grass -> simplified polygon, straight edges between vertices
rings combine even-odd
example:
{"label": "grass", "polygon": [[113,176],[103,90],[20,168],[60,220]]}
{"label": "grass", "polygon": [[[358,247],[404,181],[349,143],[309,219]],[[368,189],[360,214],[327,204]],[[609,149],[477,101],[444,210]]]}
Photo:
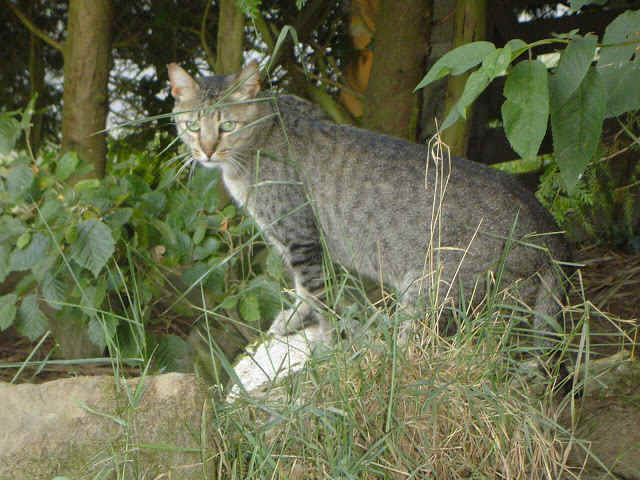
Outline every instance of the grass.
{"label": "grass", "polygon": [[556,478],[568,468],[563,459],[572,436],[557,425],[551,396],[534,394],[532,385],[519,376],[515,364],[503,348],[496,349],[498,327],[490,331],[485,324],[450,338],[434,337],[413,343],[407,348],[395,348],[392,326],[382,322],[363,344],[346,342],[334,350],[321,352],[302,372],[259,398],[245,397],[217,409],[211,429],[218,435],[217,444],[227,446],[218,453],[217,465],[224,473],[220,478],[453,478]]}
{"label": "grass", "polygon": [[[416,317],[416,336],[407,346],[397,345],[396,304],[388,295],[376,307],[368,302],[365,287],[337,273],[332,279],[335,303],[330,310],[335,322],[368,326],[329,348],[317,349],[305,369],[258,396],[242,396],[231,404],[222,401],[218,389],[210,400],[211,409],[203,408],[199,434],[203,478],[248,479],[280,478],[303,479],[405,479],[415,478],[452,479],[516,478],[555,479],[571,470],[566,462],[568,449],[584,447],[556,421],[561,410],[573,408],[570,398],[559,404],[552,391],[555,367],[551,366],[547,375],[537,369],[521,370],[522,358],[530,358],[527,336],[534,334],[522,324],[525,312],[514,306],[514,292],[507,288],[492,292],[484,307],[459,313],[460,330],[451,337],[438,336],[438,322]],[[182,445],[139,445],[131,420],[124,422],[122,439],[102,453],[100,467],[118,478],[144,478],[144,450],[180,449]],[[589,302],[565,309],[568,316],[577,317],[576,326],[555,347],[561,353],[572,348],[584,357],[588,322]],[[220,362],[221,350],[210,335],[205,337],[211,362],[229,370],[229,362]],[[118,344],[110,344],[115,376],[120,378],[119,366],[126,362]],[[138,389],[127,393],[127,415],[134,415],[142,392]],[[137,331],[139,312],[131,312],[131,326]],[[337,307],[347,296],[351,303],[346,307]],[[134,284],[125,294],[137,296]],[[149,373],[146,367],[141,373],[143,378]]]}

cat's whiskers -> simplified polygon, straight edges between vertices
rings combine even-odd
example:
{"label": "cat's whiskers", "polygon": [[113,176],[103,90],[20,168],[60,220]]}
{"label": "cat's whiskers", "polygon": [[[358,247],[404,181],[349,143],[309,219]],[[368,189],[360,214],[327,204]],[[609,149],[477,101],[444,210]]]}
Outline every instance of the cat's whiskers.
{"label": "cat's whiskers", "polygon": [[248,169],[246,165],[246,157],[244,163],[242,157],[244,155],[239,152],[231,152],[227,159],[232,166],[237,170],[239,174],[244,174],[248,173]]}
{"label": "cat's whiskers", "polygon": [[192,159],[192,155],[191,152],[184,152],[186,153],[179,154],[174,156],[170,159],[166,161],[161,164],[161,168],[165,168],[171,165],[176,162],[183,160],[185,158],[190,158],[186,161],[191,163]]}
{"label": "cat's whiskers", "polygon": [[180,176],[184,169],[188,166],[193,164],[193,157],[190,157],[192,158],[188,161],[183,163],[179,168],[176,175],[176,178]]}

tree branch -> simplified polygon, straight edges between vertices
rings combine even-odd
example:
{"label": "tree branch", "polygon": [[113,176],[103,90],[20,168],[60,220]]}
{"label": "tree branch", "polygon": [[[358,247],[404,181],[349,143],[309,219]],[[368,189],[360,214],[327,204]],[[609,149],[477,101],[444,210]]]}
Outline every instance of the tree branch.
{"label": "tree branch", "polygon": [[27,28],[31,32],[36,36],[49,45],[58,50],[64,54],[64,45],[50,37],[43,31],[33,24],[11,1],[7,0],[7,3],[12,11]]}
{"label": "tree branch", "polygon": [[199,33],[201,44],[205,52],[210,69],[215,69],[216,63],[216,57],[209,46],[206,37],[206,24],[209,11],[212,2],[207,2],[202,18],[200,31]]}

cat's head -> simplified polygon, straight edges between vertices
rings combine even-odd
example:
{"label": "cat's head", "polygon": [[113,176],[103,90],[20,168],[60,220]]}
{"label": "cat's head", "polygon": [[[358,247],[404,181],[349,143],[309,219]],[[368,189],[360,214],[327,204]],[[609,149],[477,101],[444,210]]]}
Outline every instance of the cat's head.
{"label": "cat's head", "polygon": [[174,115],[178,132],[182,140],[191,149],[192,157],[206,167],[223,166],[232,160],[234,152],[243,151],[245,147],[251,144],[252,128],[242,128],[256,120],[261,113],[258,103],[245,103],[254,98],[260,90],[259,76],[256,62],[252,60],[240,73],[233,75],[216,75],[195,80],[183,69],[175,63],[168,64],[171,93],[175,100]]}

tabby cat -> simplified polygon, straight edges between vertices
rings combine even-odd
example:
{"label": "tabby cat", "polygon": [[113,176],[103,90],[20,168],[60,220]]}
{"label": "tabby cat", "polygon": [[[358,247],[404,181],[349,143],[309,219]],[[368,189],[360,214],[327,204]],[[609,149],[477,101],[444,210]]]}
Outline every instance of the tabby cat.
{"label": "tabby cat", "polygon": [[177,64],[168,65],[175,120],[181,140],[191,149],[192,158],[204,166],[220,168],[223,180],[234,201],[251,214],[271,244],[280,251],[293,277],[298,300],[296,307],[280,312],[269,331],[284,336],[316,320],[328,328],[321,309],[324,298],[323,246],[333,260],[359,275],[396,287],[402,305],[414,310],[424,307],[431,294],[431,300],[457,299],[460,284],[467,294],[477,286],[476,297],[481,297],[488,271],[497,268],[507,242],[510,246],[502,275],[503,282],[521,281],[520,296],[537,309],[539,322],[558,311],[552,292],[558,286],[551,259],[565,256],[565,241],[556,235],[540,235],[556,229],[551,219],[534,197],[505,173],[455,156],[436,162],[425,145],[327,121],[311,104],[292,96],[269,97],[259,95],[261,88],[257,63],[251,62],[237,75],[215,75],[195,80]]}

